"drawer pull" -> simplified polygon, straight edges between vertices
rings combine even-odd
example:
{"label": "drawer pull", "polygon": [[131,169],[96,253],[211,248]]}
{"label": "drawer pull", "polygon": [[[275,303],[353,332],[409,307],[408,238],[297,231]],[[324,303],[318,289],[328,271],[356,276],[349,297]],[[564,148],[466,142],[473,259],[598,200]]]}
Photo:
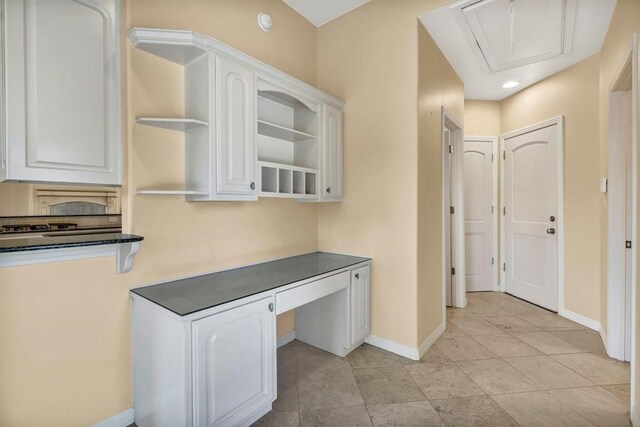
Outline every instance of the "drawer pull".
{"label": "drawer pull", "polygon": [[269,303],[268,308],[270,312],[273,312],[274,310],[274,305],[273,303]]}
{"label": "drawer pull", "polygon": [[360,277],[359,273],[355,273],[355,278],[357,279],[361,278]]}

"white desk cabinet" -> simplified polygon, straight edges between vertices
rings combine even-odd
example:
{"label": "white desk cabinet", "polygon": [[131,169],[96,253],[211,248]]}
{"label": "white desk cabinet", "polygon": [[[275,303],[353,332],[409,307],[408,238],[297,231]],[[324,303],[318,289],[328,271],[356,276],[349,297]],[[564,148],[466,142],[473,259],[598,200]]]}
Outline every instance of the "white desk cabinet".
{"label": "white desk cabinet", "polygon": [[[333,254],[308,254],[302,256],[223,272],[162,284],[157,287],[141,288],[132,290],[133,390],[135,421],[139,427],[184,427],[242,426],[249,425],[271,410],[273,402],[277,397],[276,313],[296,309],[296,339],[343,357],[362,343],[369,333],[369,259],[348,257],[351,264],[313,276],[302,274],[303,279],[285,285],[270,287],[262,292],[194,312],[177,309],[186,300],[200,302],[211,292],[219,292],[224,298],[239,289],[253,289],[265,277],[289,278],[313,264],[315,257],[326,264],[320,257],[346,257]],[[282,264],[291,271],[276,270]]]}
{"label": "white desk cabinet", "polygon": [[246,416],[265,406],[270,405],[275,398],[275,366],[276,336],[273,297],[269,297],[193,322],[194,397],[195,425],[202,427],[225,425],[238,425]]}
{"label": "white desk cabinet", "polygon": [[117,0],[3,0],[3,24],[4,28],[3,47],[5,53],[3,67],[2,109],[5,113],[4,133],[0,139],[0,180],[116,185],[121,184],[121,156],[118,4]]}

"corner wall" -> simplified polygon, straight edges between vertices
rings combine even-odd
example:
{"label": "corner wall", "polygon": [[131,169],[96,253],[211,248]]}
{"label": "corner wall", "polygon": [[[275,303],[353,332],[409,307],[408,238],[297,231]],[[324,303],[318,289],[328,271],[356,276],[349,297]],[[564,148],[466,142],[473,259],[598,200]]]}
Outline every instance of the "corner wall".
{"label": "corner wall", "polygon": [[[418,167],[418,64],[419,52],[418,17],[432,9],[447,4],[447,0],[374,0],[318,29],[318,87],[346,101],[344,134],[345,198],[343,203],[321,205],[318,214],[319,246],[321,250],[368,255],[372,257],[372,335],[415,349],[435,319],[441,319],[441,309],[435,312],[421,304],[418,295]],[[439,180],[429,183],[429,194],[436,194]],[[423,243],[431,249],[441,243],[435,240]],[[429,263],[437,264],[437,258],[432,258]],[[437,280],[436,272],[429,280]]]}
{"label": "corner wall", "polygon": [[417,258],[418,270],[417,304],[418,320],[418,345],[422,344],[442,322],[443,285],[442,228],[443,221],[442,190],[442,122],[441,107],[445,106],[454,117],[461,123],[465,121],[464,100],[464,85],[423,25],[419,22],[418,27],[419,62],[418,73],[418,250]]}

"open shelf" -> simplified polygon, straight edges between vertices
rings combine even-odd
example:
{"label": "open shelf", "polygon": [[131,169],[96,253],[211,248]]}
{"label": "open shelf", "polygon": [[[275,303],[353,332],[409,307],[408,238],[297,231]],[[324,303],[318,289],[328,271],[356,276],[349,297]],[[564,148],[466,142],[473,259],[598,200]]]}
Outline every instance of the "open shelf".
{"label": "open shelf", "polygon": [[198,191],[176,190],[138,190],[135,194],[142,195],[208,195],[208,192]]}
{"label": "open shelf", "polygon": [[203,126],[208,126],[207,122],[194,119],[178,118],[163,118],[145,117],[141,117],[136,120],[136,123],[151,126],[178,131],[188,132]]}
{"label": "open shelf", "polygon": [[139,28],[132,28],[128,33],[128,37],[134,47],[181,65],[186,65],[201,56],[207,53],[206,43],[206,39],[203,35],[190,31],[185,31]]}
{"label": "open shelf", "polygon": [[304,141],[317,138],[317,136],[273,123],[263,120],[258,120],[258,134],[292,142]]}
{"label": "open shelf", "polygon": [[265,197],[300,198],[308,199],[311,198],[316,198],[317,192],[316,184],[317,170],[290,165],[259,161],[261,181],[260,196]]}

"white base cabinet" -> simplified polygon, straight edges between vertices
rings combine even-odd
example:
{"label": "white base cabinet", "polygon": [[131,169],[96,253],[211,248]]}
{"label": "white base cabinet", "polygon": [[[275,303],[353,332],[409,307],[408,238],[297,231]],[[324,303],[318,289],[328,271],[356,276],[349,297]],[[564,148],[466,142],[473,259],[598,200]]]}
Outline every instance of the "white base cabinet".
{"label": "white base cabinet", "polygon": [[193,322],[194,400],[195,426],[205,427],[240,424],[246,416],[265,406],[270,405],[275,398],[276,344],[275,316],[273,314],[273,297],[269,297]]}
{"label": "white base cabinet", "polygon": [[208,309],[182,317],[132,292],[133,387],[135,422],[140,427],[167,427],[194,426],[201,427],[250,425],[271,410],[272,403],[277,397],[276,313],[296,309],[296,338],[302,341],[342,357],[361,344],[369,333],[369,262],[365,262]]}

